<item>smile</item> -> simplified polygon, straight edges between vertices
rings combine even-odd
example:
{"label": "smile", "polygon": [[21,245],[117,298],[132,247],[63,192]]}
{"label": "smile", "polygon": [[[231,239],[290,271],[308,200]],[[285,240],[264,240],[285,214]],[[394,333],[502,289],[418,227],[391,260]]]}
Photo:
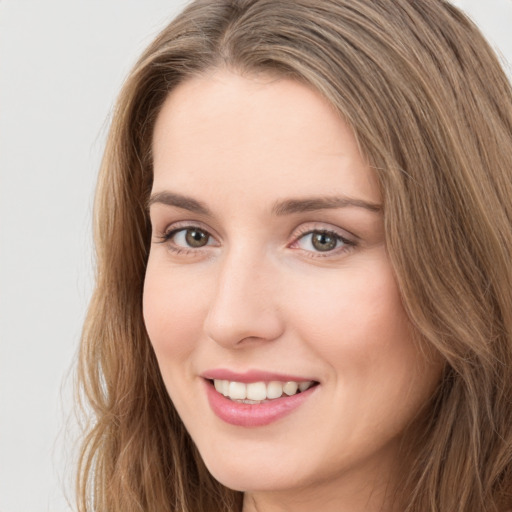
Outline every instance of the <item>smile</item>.
{"label": "smile", "polygon": [[248,383],[218,379],[214,379],[213,382],[216,391],[232,401],[236,401],[247,404],[260,404],[270,400],[281,398],[283,396],[292,396],[305,391],[314,385],[315,381],[302,381],[298,382],[294,381],[282,382],[278,381],[264,382],[264,381]]}
{"label": "smile", "polygon": [[207,398],[212,412],[225,423],[240,427],[259,427],[268,425],[290,414],[300,407],[304,407],[309,398],[321,387],[319,382],[312,380],[294,379],[273,374],[256,373],[240,374],[224,371],[210,373],[203,376]]}

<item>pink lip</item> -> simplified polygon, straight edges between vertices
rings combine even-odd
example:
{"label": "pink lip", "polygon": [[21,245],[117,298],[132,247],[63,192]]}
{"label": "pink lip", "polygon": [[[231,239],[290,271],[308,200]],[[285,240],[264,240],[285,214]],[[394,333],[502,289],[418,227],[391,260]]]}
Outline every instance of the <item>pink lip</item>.
{"label": "pink lip", "polygon": [[[289,397],[285,396],[259,404],[247,404],[233,401],[216,391],[212,383],[204,379],[207,395],[210,406],[215,414],[222,420],[232,425],[246,427],[257,427],[267,425],[289,414],[302,405],[315,391],[320,386],[315,386],[305,391]],[[282,379],[273,377],[269,380],[280,380]],[[266,380],[260,377],[257,381]],[[254,382],[254,380],[250,380],[247,382]],[[287,380],[297,380],[292,378]]]}
{"label": "pink lip", "polygon": [[236,372],[226,369],[211,369],[199,375],[205,379],[214,380],[226,380],[244,383],[277,381],[284,382],[292,381],[299,382],[314,381],[315,379],[302,376],[281,374],[277,373],[255,370],[251,370],[242,373]]}

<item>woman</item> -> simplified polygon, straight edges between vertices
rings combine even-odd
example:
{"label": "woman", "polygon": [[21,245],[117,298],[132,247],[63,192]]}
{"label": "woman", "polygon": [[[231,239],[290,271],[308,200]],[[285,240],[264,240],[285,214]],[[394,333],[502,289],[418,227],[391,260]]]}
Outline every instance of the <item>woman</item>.
{"label": "woman", "polygon": [[441,0],[349,0],[345,1],[205,0],[193,2],[149,47],[130,75],[119,100],[100,175],[96,205],[97,283],[83,335],[79,372],[81,388],[95,415],[82,449],[78,486],[80,510],[215,511],[335,510],[370,511],[504,512],[512,506],[512,92],[498,61],[478,31],[457,9]]}

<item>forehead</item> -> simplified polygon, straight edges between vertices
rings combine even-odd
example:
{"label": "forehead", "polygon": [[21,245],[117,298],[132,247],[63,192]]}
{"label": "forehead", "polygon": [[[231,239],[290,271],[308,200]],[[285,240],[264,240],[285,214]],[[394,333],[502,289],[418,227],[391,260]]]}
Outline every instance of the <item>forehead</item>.
{"label": "forehead", "polygon": [[153,142],[154,176],[154,190],[171,188],[190,195],[200,185],[222,197],[225,190],[230,195],[237,187],[248,192],[249,186],[256,196],[261,192],[271,195],[288,194],[334,194],[355,195],[379,203],[380,195],[375,177],[360,152],[353,132],[331,105],[315,90],[297,81],[267,76],[244,76],[224,70],[186,80],[170,93],[160,112],[155,126]]}

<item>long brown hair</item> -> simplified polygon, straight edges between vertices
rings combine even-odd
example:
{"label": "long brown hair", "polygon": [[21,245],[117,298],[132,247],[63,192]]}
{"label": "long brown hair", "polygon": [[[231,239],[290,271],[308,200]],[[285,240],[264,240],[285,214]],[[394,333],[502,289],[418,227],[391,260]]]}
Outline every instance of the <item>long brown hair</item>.
{"label": "long brown hair", "polygon": [[77,480],[79,511],[240,512],[242,495],[223,487],[209,475],[165,390],[143,322],[141,300],[150,234],[146,203],[152,180],[151,144],[154,121],[169,90],[190,77],[223,66],[241,73],[268,72],[304,81],[325,96],[352,127],[362,151],[378,177],[383,193],[387,246],[406,310],[424,348],[439,353],[446,362],[443,380],[415,432],[415,447],[407,452],[403,486],[397,499],[406,512],[495,512],[512,504],[512,90],[496,57],[475,26],[459,10],[442,0],[196,0],[153,41],[131,72],[118,101],[100,173],[95,206],[95,238],[97,254],[97,279],[82,337],[78,376],[81,403],[93,410],[83,443]]}

